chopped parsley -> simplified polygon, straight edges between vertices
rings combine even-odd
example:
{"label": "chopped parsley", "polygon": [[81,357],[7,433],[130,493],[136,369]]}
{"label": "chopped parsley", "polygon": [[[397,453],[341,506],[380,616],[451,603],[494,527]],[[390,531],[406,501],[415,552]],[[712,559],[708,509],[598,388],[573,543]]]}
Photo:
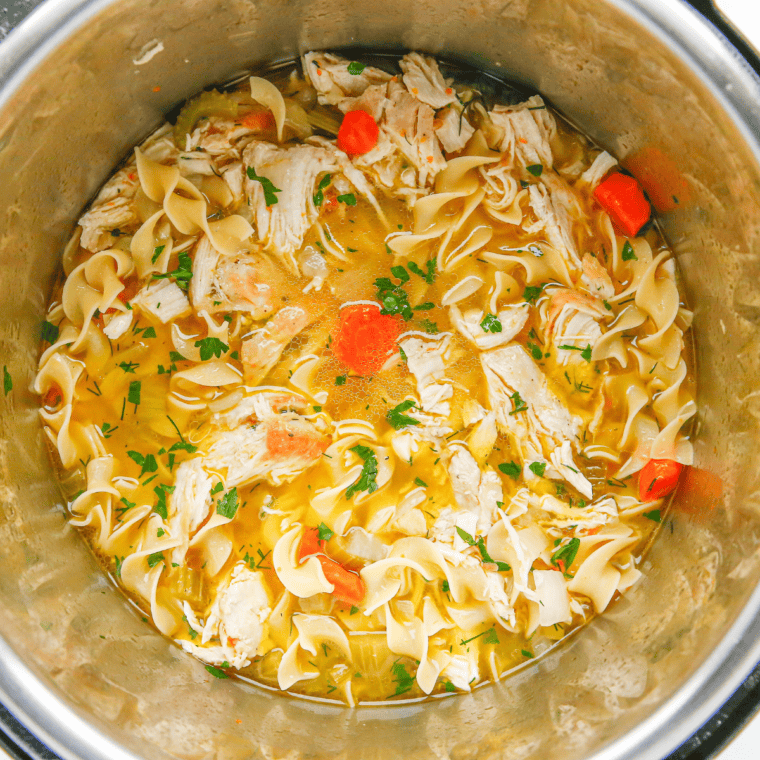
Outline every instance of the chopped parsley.
{"label": "chopped parsley", "polygon": [[480,553],[483,562],[497,565],[498,571],[508,571],[511,569],[510,565],[504,562],[497,561],[492,558],[487,551],[483,536],[475,538],[461,528],[456,525],[456,531],[460,538],[470,546],[476,546]]}
{"label": "chopped parsley", "polygon": [[581,353],[581,357],[586,361],[591,363],[592,349],[589,343],[585,348],[581,348],[567,344],[564,345],[560,345],[558,348],[562,350],[573,351],[578,351]]}
{"label": "chopped parsley", "polygon": [[523,412],[527,411],[528,408],[526,403],[521,397],[518,391],[516,391],[510,395],[510,399],[512,400],[514,408],[509,413],[510,416]]}
{"label": "chopped parsley", "polygon": [[529,468],[533,473],[539,477],[543,477],[547,464],[540,462],[532,462],[529,466]]}
{"label": "chopped parsley", "polygon": [[143,332],[141,337],[147,339],[158,337],[157,336],[154,326],[149,326]]}
{"label": "chopped parsley", "polygon": [[154,506],[154,511],[164,519],[168,519],[168,513],[166,499],[166,495],[174,492],[176,486],[172,486],[165,484],[160,484],[153,489],[157,497],[157,502]]}
{"label": "chopped parsley", "polygon": [[234,486],[229,492],[218,500],[216,507],[216,512],[226,518],[230,519],[234,518],[238,508],[238,495],[237,490]]}
{"label": "chopped parsley", "polygon": [[142,468],[139,477],[142,477],[144,474],[156,472],[158,468],[154,455],[150,454],[145,456],[135,451],[128,451],[127,454],[136,464]]}
{"label": "chopped parsley", "polygon": [[460,641],[460,645],[463,646],[480,637],[485,635],[484,643],[499,644],[499,640],[496,631],[495,627],[492,627],[468,639]]}
{"label": "chopped parsley", "polygon": [[162,551],[158,551],[148,555],[147,559],[149,568],[152,568],[160,562],[164,560],[164,556]]}
{"label": "chopped parsley", "polygon": [[437,334],[440,332],[437,324],[426,318],[421,321],[421,326],[427,333],[432,334]]}
{"label": "chopped parsley", "polygon": [[539,361],[543,358],[543,352],[540,346],[537,345],[528,340],[526,346],[531,354],[535,361]]}
{"label": "chopped parsley", "polygon": [[247,176],[250,180],[257,181],[261,184],[264,193],[265,205],[268,207],[278,203],[278,199],[276,193],[282,192],[282,190],[275,187],[272,181],[265,177],[261,177],[257,175],[254,167],[247,167]]}
{"label": "chopped parsley", "polygon": [[192,260],[188,252],[184,251],[178,254],[178,265],[176,269],[170,272],[163,274],[153,273],[152,276],[155,279],[173,278],[178,286],[183,290],[187,292],[192,276]]}
{"label": "chopped parsley", "polygon": [[428,487],[426,483],[420,478],[416,477],[414,480],[415,485],[426,488]]}
{"label": "chopped parsley", "polygon": [[386,419],[391,426],[396,430],[404,428],[402,427],[420,425],[419,421],[403,413],[409,410],[417,408],[415,400],[407,399],[386,413]]}
{"label": "chopped parsley", "polygon": [[542,174],[544,168],[542,164],[535,164],[526,166],[526,170],[532,175],[539,178]]}
{"label": "chopped parsley", "polygon": [[154,252],[151,259],[151,263],[154,264],[156,263],[159,257],[165,249],[166,245],[161,245],[154,248]]}
{"label": "chopped parsley", "polygon": [[352,75],[359,75],[363,72],[367,65],[359,62],[353,61],[348,64],[347,69],[348,73]]}
{"label": "chopped parsley", "polygon": [[661,511],[659,509],[648,512],[644,512],[643,515],[644,517],[657,523],[661,523],[662,518]]}
{"label": "chopped parsley", "polygon": [[339,375],[341,376],[336,376],[335,381],[335,385],[337,386],[341,386],[345,384],[347,379],[347,375]]}
{"label": "chopped parsley", "polygon": [[431,302],[426,302],[412,308],[415,311],[427,311],[431,310],[435,308],[435,304]]}
{"label": "chopped parsley", "polygon": [[211,359],[212,357],[221,358],[222,353],[229,352],[229,346],[216,337],[208,337],[195,342],[193,346],[200,348],[200,355],[201,361],[205,361]]}
{"label": "chopped parsley", "polygon": [[328,541],[335,535],[333,531],[322,521],[317,528],[319,540]]}
{"label": "chopped parsley", "polygon": [[398,696],[407,692],[410,691],[414,683],[414,677],[408,673],[404,665],[399,662],[395,662],[391,668],[391,672],[394,677],[393,680],[396,685],[395,693],[391,696]]}
{"label": "chopped parsley", "polygon": [[638,260],[638,259],[630,242],[627,239],[623,246],[622,253],[622,261]]}
{"label": "chopped parsley", "polygon": [[140,403],[141,399],[141,381],[131,381],[129,385],[128,395],[127,399],[128,403],[133,404],[137,407]]}
{"label": "chopped parsley", "polygon": [[495,314],[487,313],[480,325],[484,332],[498,333],[502,333],[502,324]]}
{"label": "chopped parsley", "polygon": [[349,615],[353,615],[359,612],[359,608],[355,606],[351,606],[349,613]]}
{"label": "chopped parsley", "polygon": [[415,274],[423,278],[428,284],[432,284],[434,282],[436,269],[436,259],[434,258],[428,260],[425,265],[426,271],[423,271],[418,264],[413,261],[409,261],[407,264],[408,269]]}
{"label": "chopped parsley", "polygon": [[7,369],[7,366],[3,365],[3,383],[4,395],[7,396],[11,391],[13,387],[13,383],[12,378]]}
{"label": "chopped parsley", "polygon": [[522,648],[521,653],[522,655],[527,658],[533,658],[536,656],[531,652],[527,650],[523,649]]}
{"label": "chopped parsley", "polygon": [[[316,207],[320,207],[324,200],[324,191],[330,184],[332,178],[330,174],[326,174],[319,183],[316,194],[313,197],[313,202]],[[271,205],[268,201],[267,206]],[[276,197],[274,202],[277,202]]]}
{"label": "chopped parsley", "polygon": [[411,320],[413,314],[406,291],[402,287],[410,278],[408,272],[401,266],[393,266],[390,272],[402,282],[397,285],[389,278],[377,278],[374,283],[377,290],[376,296],[382,305],[381,313],[391,315],[399,314],[407,321]]}
{"label": "chopped parsley", "polygon": [[230,677],[228,675],[218,668],[211,665],[204,665],[205,669],[214,677],[220,679],[226,679]]}
{"label": "chopped parsley", "polygon": [[516,480],[520,477],[521,470],[520,466],[514,461],[511,461],[507,463],[502,463],[498,465],[499,470],[513,479]]}
{"label": "chopped parsley", "polygon": [[526,286],[523,293],[523,300],[530,304],[535,304],[537,299],[539,298],[542,292],[544,285],[538,286]]}
{"label": "chopped parsley", "polygon": [[452,682],[451,681],[447,681],[445,682],[444,683],[444,691],[447,692],[452,693],[456,692],[456,688]]}
{"label": "chopped parsley", "polygon": [[118,428],[118,426],[112,427],[110,423],[104,422],[100,429],[102,434],[105,439],[108,439]]}
{"label": "chopped parsley", "polygon": [[51,344],[55,343],[59,336],[59,327],[47,321],[42,322],[41,339]]}
{"label": "chopped parsley", "polygon": [[566,573],[568,569],[572,564],[580,547],[580,540],[577,538],[572,538],[568,543],[561,546],[551,555],[551,563],[558,568],[561,572]]}
{"label": "chopped parsley", "polygon": [[378,487],[376,480],[378,472],[378,465],[375,453],[371,448],[360,445],[349,448],[349,450],[357,454],[364,462],[362,472],[357,480],[346,490],[346,499],[350,499],[355,493],[364,492],[373,493]]}
{"label": "chopped parsley", "polygon": [[130,373],[134,374],[136,368],[140,365],[135,362],[125,362],[123,361],[117,365],[120,368],[126,373]]}
{"label": "chopped parsley", "polygon": [[344,204],[348,206],[357,206],[357,201],[356,196],[352,193],[345,193],[337,196],[337,201]]}

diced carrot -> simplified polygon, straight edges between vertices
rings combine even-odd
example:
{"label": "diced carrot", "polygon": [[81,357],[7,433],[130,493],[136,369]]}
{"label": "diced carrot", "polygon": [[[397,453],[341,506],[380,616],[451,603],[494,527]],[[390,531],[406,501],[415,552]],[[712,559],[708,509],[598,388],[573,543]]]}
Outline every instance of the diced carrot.
{"label": "diced carrot", "polygon": [[298,553],[298,562],[299,564],[309,557],[315,555],[324,554],[325,550],[325,541],[319,538],[319,532],[317,528],[307,528],[300,542]]}
{"label": "diced carrot", "polygon": [[329,212],[333,211],[338,208],[339,204],[336,195],[331,194],[324,197],[323,208],[325,212]]}
{"label": "diced carrot", "polygon": [[268,424],[266,431],[266,446],[268,454],[274,458],[285,459],[296,457],[308,460],[313,460],[320,456],[329,443],[325,437],[321,436],[315,431],[301,430],[293,426],[284,425],[276,420]]}
{"label": "diced carrot", "polygon": [[339,600],[357,606],[363,601],[366,591],[364,583],[359,575],[348,570],[335,561],[320,554],[319,558],[325,577],[334,587],[332,594]]}
{"label": "diced carrot", "polygon": [[379,138],[379,128],[373,117],[365,111],[359,110],[346,112],[337,135],[337,147],[350,156],[361,155],[367,153],[375,147]]}
{"label": "diced carrot", "polygon": [[683,465],[673,460],[667,459],[651,459],[642,469],[639,474],[639,497],[642,502],[651,502],[661,499],[673,492],[677,486],[680,475],[683,469]]}
{"label": "diced carrot", "polygon": [[340,325],[332,346],[333,353],[345,365],[353,371],[364,376],[371,375],[379,370],[396,349],[396,344],[401,328],[399,321],[392,316],[380,314],[380,306],[365,304],[344,307],[340,313]]}
{"label": "diced carrot", "polygon": [[54,383],[43,396],[43,406],[49,409],[53,409],[59,406],[62,400],[62,392],[59,386]]}
{"label": "diced carrot", "polygon": [[637,180],[631,176],[620,173],[614,173],[598,185],[594,191],[594,196],[599,203],[608,213],[615,227],[629,237],[635,237],[651,217],[651,208]]}
{"label": "diced carrot", "polygon": [[243,115],[239,120],[241,124],[249,129],[256,131],[264,131],[274,129],[275,125],[274,117],[270,111],[265,109],[257,109]]}
{"label": "diced carrot", "polygon": [[139,281],[135,278],[129,279],[124,283],[124,288],[117,296],[119,300],[123,303],[130,301],[137,293],[139,289]]}

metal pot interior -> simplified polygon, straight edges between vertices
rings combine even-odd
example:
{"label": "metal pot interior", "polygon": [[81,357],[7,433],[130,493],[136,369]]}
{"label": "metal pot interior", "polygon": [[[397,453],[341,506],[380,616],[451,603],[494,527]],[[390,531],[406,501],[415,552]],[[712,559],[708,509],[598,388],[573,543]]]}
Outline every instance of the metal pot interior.
{"label": "metal pot interior", "polygon": [[[759,235],[760,201],[760,85],[726,51],[724,44],[679,0],[656,3],[645,0],[387,0],[377,11],[346,0],[160,0],[56,0],[39,9],[0,49],[0,214],[0,347],[15,389],[0,402],[0,697],[14,713],[64,758],[219,758],[298,757],[413,758],[661,758],[687,737],[727,698],[760,655],[760,594],[754,593],[760,571],[760,431],[760,288]],[[541,660],[471,695],[407,706],[347,709],[298,700],[237,682],[211,679],[204,668],[149,628],[109,582],[66,519],[30,388],[36,364],[40,325],[64,244],[77,216],[118,161],[178,102],[209,84],[223,82],[256,65],[292,59],[305,50],[348,46],[380,50],[416,49],[470,64],[537,90],[625,164],[654,149],[667,157],[677,177],[678,197],[660,219],[677,258],[694,318],[700,408],[695,465],[706,474],[695,495],[676,504],[646,561],[645,577],[624,599]],[[154,39],[165,49],[142,66],[133,63]]]}

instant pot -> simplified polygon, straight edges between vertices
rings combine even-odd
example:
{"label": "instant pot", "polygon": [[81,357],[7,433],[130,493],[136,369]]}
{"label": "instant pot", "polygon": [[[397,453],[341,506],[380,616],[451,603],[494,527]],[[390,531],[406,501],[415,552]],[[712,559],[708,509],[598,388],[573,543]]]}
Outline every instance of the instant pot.
{"label": "instant pot", "polygon": [[[750,712],[758,699],[760,640],[760,89],[755,55],[705,1],[693,2],[704,15],[680,0],[386,0],[379,7],[356,0],[48,0],[0,45],[0,357],[14,385],[0,400],[0,702],[1,743],[13,757],[52,757],[45,746],[65,760],[251,760],[390,759],[619,760],[707,757]],[[110,582],[66,518],[66,508],[52,471],[31,387],[46,304],[72,224],[116,164],[180,102],[206,86],[230,80],[254,67],[292,60],[305,50],[347,48],[377,51],[421,50],[537,90],[633,173],[648,172],[662,194],[659,220],[676,256],[694,320],[699,411],[695,437],[695,464],[642,567],[644,578],[605,613],[538,660],[473,693],[412,704],[348,708],[291,697],[232,679],[220,680],[153,630]],[[38,3],[21,2],[6,8],[11,22]]]}

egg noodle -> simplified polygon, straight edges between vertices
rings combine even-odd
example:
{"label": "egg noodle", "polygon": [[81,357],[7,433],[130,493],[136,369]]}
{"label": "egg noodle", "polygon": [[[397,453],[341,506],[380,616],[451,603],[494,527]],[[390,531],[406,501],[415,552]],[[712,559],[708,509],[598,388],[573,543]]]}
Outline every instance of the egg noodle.
{"label": "egg noodle", "polygon": [[693,378],[683,340],[692,315],[680,302],[674,260],[654,227],[625,238],[593,193],[606,178],[620,174],[616,159],[590,144],[534,95],[523,102],[497,103],[473,86],[445,79],[435,59],[406,54],[396,75],[327,53],[308,53],[299,70],[252,78],[236,90],[202,93],[142,144],[100,191],[63,254],[64,278],[49,307],[35,388],[74,524],[110,573],[158,630],[207,665],[211,677],[238,675],[293,693],[356,704],[468,691],[541,654],[638,582],[640,557],[665,511],[662,489],[643,490],[638,473],[653,460],[680,467],[692,463],[692,446],[682,427],[694,415]]}

